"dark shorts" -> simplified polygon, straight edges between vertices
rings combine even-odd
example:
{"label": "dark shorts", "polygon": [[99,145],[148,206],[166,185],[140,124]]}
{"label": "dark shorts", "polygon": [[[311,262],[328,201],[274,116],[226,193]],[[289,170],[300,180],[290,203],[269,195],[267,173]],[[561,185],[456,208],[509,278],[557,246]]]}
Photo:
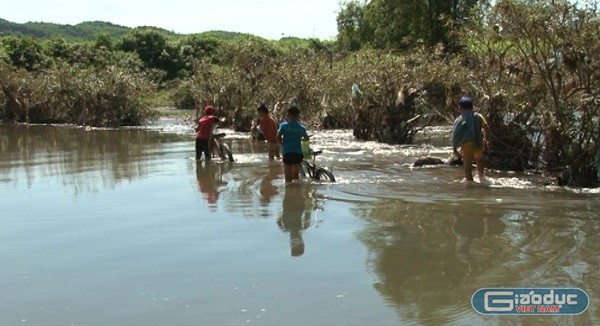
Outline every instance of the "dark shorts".
{"label": "dark shorts", "polygon": [[211,159],[210,149],[209,145],[208,140],[206,140],[196,139],[195,147],[196,151],[196,158],[198,161],[201,157],[202,153],[204,153],[206,161]]}
{"label": "dark shorts", "polygon": [[285,165],[301,164],[304,158],[303,154],[301,153],[287,153],[283,155],[283,161]]}

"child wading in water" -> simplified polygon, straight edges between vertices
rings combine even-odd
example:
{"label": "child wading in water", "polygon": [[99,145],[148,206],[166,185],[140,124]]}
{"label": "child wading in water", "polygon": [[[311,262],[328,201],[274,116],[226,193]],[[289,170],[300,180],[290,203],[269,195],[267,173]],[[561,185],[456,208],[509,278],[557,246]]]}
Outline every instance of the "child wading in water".
{"label": "child wading in water", "polygon": [[207,161],[211,160],[212,133],[215,125],[218,121],[218,119],[215,115],[215,110],[213,106],[207,105],[204,110],[204,114],[199,120],[197,126],[195,127],[196,135],[196,141],[195,145],[196,153],[196,160],[202,159],[201,158],[202,153],[204,153],[206,162]]}
{"label": "child wading in water", "polygon": [[[472,98],[464,96],[460,99],[459,104],[461,111],[461,115],[454,121],[452,133],[453,151],[458,158],[462,157],[466,181],[473,181],[472,168],[473,161],[475,161],[480,182],[485,182],[484,169],[484,160],[483,156],[485,139],[491,136],[491,131],[486,121],[483,116],[477,113],[473,112],[473,103]],[[459,145],[461,149],[462,155],[458,151]]]}
{"label": "child wading in water", "polygon": [[299,179],[299,169],[304,157],[302,153],[301,140],[308,140],[308,135],[304,126],[299,123],[300,113],[298,107],[292,106],[287,111],[287,120],[280,125],[277,137],[278,141],[282,144],[282,148],[284,167],[285,179],[286,183]]}
{"label": "child wading in water", "polygon": [[269,114],[268,108],[263,104],[262,104],[257,108],[257,112],[260,119],[259,129],[267,141],[269,153],[269,161],[273,161],[275,158],[280,159],[280,144],[277,138],[277,124],[273,118]]}

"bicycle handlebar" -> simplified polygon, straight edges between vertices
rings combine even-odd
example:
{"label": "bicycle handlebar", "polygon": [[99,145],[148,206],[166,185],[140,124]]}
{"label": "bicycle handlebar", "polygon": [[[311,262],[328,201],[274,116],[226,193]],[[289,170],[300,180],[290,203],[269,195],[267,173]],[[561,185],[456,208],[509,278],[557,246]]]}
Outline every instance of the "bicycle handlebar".
{"label": "bicycle handlebar", "polygon": [[219,133],[217,134],[213,134],[213,138],[217,139],[220,138],[222,138],[227,134],[223,133]]}

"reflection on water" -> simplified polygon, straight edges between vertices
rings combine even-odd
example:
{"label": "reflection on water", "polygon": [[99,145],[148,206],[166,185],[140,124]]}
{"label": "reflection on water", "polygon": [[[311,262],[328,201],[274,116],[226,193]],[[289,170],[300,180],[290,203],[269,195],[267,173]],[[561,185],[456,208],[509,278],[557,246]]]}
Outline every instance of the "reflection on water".
{"label": "reflection on water", "polygon": [[261,206],[265,206],[269,204],[275,195],[276,196],[279,192],[278,187],[274,184],[278,178],[279,179],[283,172],[282,164],[277,163],[270,163],[267,168],[268,170],[266,174],[261,178],[260,184]]}
{"label": "reflection on water", "polygon": [[452,227],[452,233],[457,237],[456,246],[457,257],[462,261],[468,263],[472,258],[471,253],[473,242],[477,239],[492,235],[499,235],[503,232],[505,225],[499,217],[483,217],[475,215],[460,215],[455,217]]}
{"label": "reflection on water", "polygon": [[[592,204],[594,211],[598,209],[598,199],[538,194],[521,199],[522,193],[491,191],[486,194],[511,200],[512,204],[479,204],[475,201],[467,200],[456,202],[440,200],[430,205],[399,200],[381,200],[368,209],[363,208],[361,215],[371,221],[359,236],[371,252],[369,265],[380,281],[374,287],[392,303],[404,320],[438,324],[472,322],[474,317],[469,298],[477,289],[485,287],[580,287],[596,298],[600,289],[598,285],[600,262],[598,255],[589,253],[600,251],[600,225],[593,211],[574,213],[574,208],[582,204]],[[554,318],[552,320],[560,323],[572,321],[583,324],[596,324],[600,315],[597,307],[590,307],[585,315]],[[485,323],[521,323],[522,317],[489,318]],[[527,321],[548,323],[548,317],[528,317]],[[530,208],[535,202],[542,205],[538,208]]]}
{"label": "reflection on water", "polygon": [[227,163],[225,168],[221,165],[210,161],[196,161],[196,176],[199,190],[206,200],[211,211],[216,211],[216,207],[219,197],[219,192],[223,190],[220,188],[227,184],[227,183],[223,181],[223,173],[226,173],[225,169],[229,169],[231,164]]}
{"label": "reflection on water", "polygon": [[283,209],[281,215],[277,221],[277,225],[282,230],[290,233],[290,249],[292,257],[303,256],[305,249],[305,245],[302,236],[302,231],[309,227],[312,219],[311,214],[313,207],[313,200],[311,186],[300,184],[291,184],[286,186],[284,198],[282,199]]}
{"label": "reflection on water", "polygon": [[[305,181],[285,186],[281,163],[267,163],[266,144],[250,142],[245,134],[229,133],[225,140],[233,150],[236,162],[195,162],[192,131],[189,127],[160,128],[178,131],[170,133],[144,129],[106,130],[48,126],[0,125],[0,224],[0,260],[8,262],[0,271],[0,325],[28,324],[135,324],[154,325],[177,324],[236,325],[257,322],[269,325],[284,324],[394,325],[401,324],[600,324],[600,309],[594,303],[600,295],[600,233],[598,189],[582,193],[534,185],[523,175],[490,171],[491,188],[463,183],[461,168],[412,168],[409,164],[419,157],[432,155],[444,158],[449,152],[446,129],[432,129],[424,138],[437,137],[436,145],[398,146],[353,141],[349,131],[314,132],[313,147],[324,151],[319,161],[333,170],[339,182],[332,184]],[[554,317],[483,317],[474,312],[469,302],[473,293],[481,287],[579,287],[589,294],[592,304],[583,315]]]}
{"label": "reflection on water", "polygon": [[[165,151],[178,151],[177,147],[170,149],[162,148],[163,142],[171,142],[181,138],[175,135],[161,134],[140,129],[120,130],[86,130],[81,128],[57,126],[0,125],[0,170],[2,177],[1,181],[8,182],[17,178],[26,178],[29,186],[38,179],[57,178],[65,185],[70,185],[76,194],[85,191],[98,191],[102,188],[114,188],[119,182],[135,179],[149,173],[155,166],[160,164],[160,157],[165,155]],[[88,182],[93,178],[102,182]]]}

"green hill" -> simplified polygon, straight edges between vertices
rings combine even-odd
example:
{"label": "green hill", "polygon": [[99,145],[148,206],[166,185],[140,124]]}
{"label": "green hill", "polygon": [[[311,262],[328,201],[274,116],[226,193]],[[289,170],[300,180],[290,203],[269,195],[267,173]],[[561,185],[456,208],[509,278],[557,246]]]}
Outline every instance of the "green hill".
{"label": "green hill", "polygon": [[[25,36],[29,36],[40,39],[61,38],[78,41],[82,41],[93,40],[98,34],[105,34],[109,35],[114,39],[118,39],[136,29],[148,29],[158,31],[167,35],[176,36],[184,36],[211,37],[224,40],[229,40],[241,37],[251,37],[265,40],[260,37],[244,33],[216,30],[187,34],[180,34],[161,28],[150,26],[141,26],[132,28],[102,21],[93,21],[83,22],[76,25],[57,24],[53,23],[39,22],[16,23],[0,18],[0,36],[18,35]],[[293,37],[285,37],[279,40],[288,45],[295,44],[306,45],[309,40]]]}
{"label": "green hill", "polygon": [[[111,35],[114,37],[120,37],[130,32],[132,28],[114,24],[107,22],[97,21],[85,22],[75,25],[69,25],[41,22],[29,22],[22,24],[12,22],[0,18],[0,35],[19,35],[30,36],[42,39],[58,37],[63,38],[77,40],[88,40],[92,39],[97,35],[103,33]],[[169,34],[176,34],[160,28],[145,26],[137,28],[152,29],[157,30]]]}
{"label": "green hill", "polygon": [[29,27],[23,24],[14,23],[0,18],[0,35],[27,35],[37,37],[39,38],[48,37],[47,33],[37,29]]}
{"label": "green hill", "polygon": [[220,39],[228,40],[243,36],[248,35],[248,34],[236,32],[232,32],[217,30],[211,30],[213,31],[208,31],[199,33],[191,34],[192,35],[196,35],[204,37],[214,37]]}

